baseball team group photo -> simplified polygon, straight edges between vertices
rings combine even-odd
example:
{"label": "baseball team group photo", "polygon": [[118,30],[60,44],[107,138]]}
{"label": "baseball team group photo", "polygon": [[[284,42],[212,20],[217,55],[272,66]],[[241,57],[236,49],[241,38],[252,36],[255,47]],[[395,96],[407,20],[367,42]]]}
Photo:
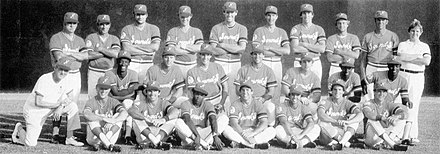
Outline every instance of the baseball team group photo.
{"label": "baseball team group photo", "polygon": [[[439,107],[439,54],[440,2],[434,0],[421,2],[414,0],[392,1],[354,0],[312,1],[258,1],[252,0],[240,1],[224,0],[220,1],[180,0],[175,1],[140,0],[132,2],[104,1],[88,1],[2,2],[2,8],[0,63],[0,127],[0,149],[6,153],[180,153],[184,152],[233,153],[395,153],[436,153],[440,148],[438,129],[440,121],[437,117]],[[13,11],[5,6],[19,6],[19,21],[4,15]],[[34,22],[32,26],[26,22],[26,18]],[[18,63],[13,60],[22,59],[23,63]]]}

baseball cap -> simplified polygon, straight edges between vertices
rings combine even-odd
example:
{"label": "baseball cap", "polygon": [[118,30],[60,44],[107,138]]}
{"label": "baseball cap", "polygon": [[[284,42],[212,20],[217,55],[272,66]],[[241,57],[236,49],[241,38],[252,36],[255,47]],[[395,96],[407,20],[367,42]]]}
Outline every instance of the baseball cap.
{"label": "baseball cap", "polygon": [[345,91],[345,82],[341,80],[336,80],[338,81],[333,82],[331,88],[332,91],[334,87],[335,86],[341,86]]}
{"label": "baseball cap", "polygon": [[107,76],[103,76],[99,78],[96,86],[103,89],[110,89],[112,85],[111,82],[110,78]]}
{"label": "baseball cap", "polygon": [[79,69],[81,65],[82,64],[78,62],[73,58],[68,56],[60,58],[57,62],[56,65],[56,66],[62,69],[66,70],[70,70]]}
{"label": "baseball cap", "polygon": [[212,50],[213,52],[213,47],[211,45],[207,44],[202,44],[201,47],[201,51],[200,49],[199,54],[211,54],[212,55],[213,54]]}
{"label": "baseball cap", "polygon": [[79,22],[78,19],[78,14],[73,12],[67,12],[66,14],[65,12],[64,19],[64,23],[69,22],[73,22],[77,23]]}
{"label": "baseball cap", "polygon": [[264,50],[260,49],[262,48],[257,47],[253,47],[251,54],[252,55],[253,54],[264,53]]}
{"label": "baseball cap", "polygon": [[338,13],[336,16],[336,21],[341,20],[339,19],[348,20],[348,18],[347,14],[343,13]]}
{"label": "baseball cap", "polygon": [[208,94],[208,92],[201,87],[203,85],[201,84],[196,84],[196,86],[191,90],[194,92],[198,92],[202,94],[203,95],[207,96]]}
{"label": "baseball cap", "polygon": [[252,89],[251,85],[249,84],[251,83],[245,82],[243,83],[241,83],[239,89],[240,90],[243,88],[247,88]]}
{"label": "baseball cap", "polygon": [[345,61],[339,64],[340,67],[347,67],[354,68],[355,67],[353,63]]}
{"label": "baseball cap", "polygon": [[313,61],[313,59],[311,55],[310,54],[306,54],[301,57],[301,61]]}
{"label": "baseball cap", "polygon": [[380,90],[384,90],[386,91],[389,89],[387,88],[382,84],[374,84],[374,90],[376,91]]}
{"label": "baseball cap", "polygon": [[118,59],[123,58],[129,59],[131,62],[131,54],[128,52],[124,50],[121,50],[118,54]]}
{"label": "baseball cap", "polygon": [[232,11],[236,12],[237,11],[237,7],[235,2],[226,2],[223,7],[223,10],[226,11]]}
{"label": "baseball cap", "polygon": [[147,14],[147,6],[143,4],[136,4],[134,8],[134,14]]}
{"label": "baseball cap", "polygon": [[110,23],[110,16],[105,14],[101,14],[103,15],[98,15],[97,19],[97,23],[99,24],[104,23]]}
{"label": "baseball cap", "polygon": [[290,89],[289,94],[293,94],[300,95],[303,93],[298,89],[300,88],[292,86],[288,89]]}
{"label": "baseball cap", "polygon": [[313,12],[313,6],[310,4],[302,4],[300,7],[300,14],[303,12]]}
{"label": "baseball cap", "polygon": [[162,56],[172,55],[175,56],[176,55],[175,50],[175,48],[173,47],[168,46],[166,47],[165,48],[165,49],[162,54]]}
{"label": "baseball cap", "polygon": [[267,6],[265,12],[265,14],[269,13],[273,13],[277,14],[278,11],[276,7],[274,6]]}
{"label": "baseball cap", "polygon": [[380,10],[378,11],[376,11],[374,15],[374,18],[377,19],[388,19],[388,13],[386,11]]}
{"label": "baseball cap", "polygon": [[181,16],[185,17],[192,16],[191,9],[189,6],[181,6],[180,8],[179,6],[179,10],[178,15]]}

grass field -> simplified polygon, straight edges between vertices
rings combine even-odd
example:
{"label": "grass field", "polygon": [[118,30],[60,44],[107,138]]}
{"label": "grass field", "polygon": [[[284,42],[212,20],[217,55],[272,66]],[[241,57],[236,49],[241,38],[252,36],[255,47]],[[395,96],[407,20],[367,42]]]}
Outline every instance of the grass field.
{"label": "grass field", "polygon": [[[47,121],[40,136],[37,147],[28,147],[12,144],[10,138],[16,122],[20,122],[24,123],[24,119],[22,116],[22,107],[28,94],[0,94],[0,131],[1,135],[0,144],[0,153],[73,153],[110,153],[106,151],[101,151],[97,152],[89,151],[87,146],[83,147],[75,147],[63,145],[55,145],[49,143],[51,132],[51,122]],[[411,148],[405,153],[439,153],[440,149],[440,135],[438,129],[440,125],[440,118],[438,118],[439,108],[440,110],[440,97],[424,97],[421,102],[419,118],[420,132],[420,139],[422,142]],[[354,149],[348,148],[335,152],[323,150],[322,146],[313,149],[309,148],[305,148],[300,150],[289,150],[283,149],[274,145],[268,150],[242,149],[233,149],[227,148],[220,152],[216,151],[201,151],[204,153],[235,153],[246,154],[250,153],[254,154],[259,153],[354,153],[358,154],[369,153],[396,153],[398,152],[387,150],[382,150],[378,151],[367,149]],[[202,153],[199,152],[176,148],[165,152],[158,150],[135,150],[133,146],[122,145],[122,153]],[[85,123],[82,123],[82,131],[77,131],[76,136],[81,138],[84,142],[85,138]],[[81,95],[80,110],[84,107],[86,95]]]}

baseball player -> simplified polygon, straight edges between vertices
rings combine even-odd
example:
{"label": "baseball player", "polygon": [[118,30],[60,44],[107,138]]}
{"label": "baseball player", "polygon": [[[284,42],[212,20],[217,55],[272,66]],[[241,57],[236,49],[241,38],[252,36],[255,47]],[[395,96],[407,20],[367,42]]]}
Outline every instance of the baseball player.
{"label": "baseball player", "polygon": [[[79,64],[74,65],[77,67],[71,69],[66,79],[69,86],[75,90],[71,93],[73,94],[72,101],[77,104],[81,88],[81,76],[79,70],[81,66],[81,61],[88,59],[88,50],[85,46],[84,40],[80,37],[74,34],[79,22],[78,19],[78,14],[71,12],[67,12],[64,16],[63,26],[63,30],[55,34],[51,37],[49,45],[52,62],[54,65],[60,58],[65,57],[75,60],[74,62]],[[59,143],[59,128],[61,121],[53,121],[53,134],[52,143]],[[75,121],[79,122],[79,116],[75,116]]]}
{"label": "baseball player", "polygon": [[221,112],[225,109],[227,110],[230,105],[230,100],[229,102],[227,88],[228,87],[227,82],[229,78],[225,73],[222,66],[215,62],[210,62],[214,48],[210,45],[204,44],[201,47],[201,51],[197,54],[197,58],[198,64],[187,72],[187,83],[188,89],[194,88],[196,84],[202,84],[201,88],[208,92],[208,94],[205,99],[207,101],[214,105],[216,112]]}
{"label": "baseball player", "polygon": [[[215,56],[214,58],[215,62],[222,66],[227,76],[231,77],[235,77],[239,68],[241,67],[241,55],[245,50],[247,42],[247,37],[248,33],[246,27],[236,22],[235,19],[238,13],[237,6],[235,2],[226,2],[223,6],[223,14],[225,18],[224,21],[216,25],[211,29],[209,41],[210,43],[215,49],[213,53]],[[230,101],[235,101],[237,98],[234,86],[233,85],[233,81],[228,81]]]}
{"label": "baseball player", "polygon": [[[105,73],[105,76],[108,76],[112,84],[110,95],[110,97],[114,98],[120,101],[124,106],[127,110],[131,107],[136,96],[136,89],[138,89],[139,82],[138,81],[138,76],[136,72],[128,68],[132,59],[130,53],[124,50],[118,53],[118,57],[116,60],[117,67]],[[126,129],[125,136],[126,144],[132,145],[131,131],[132,125],[132,119],[129,115],[126,122]]]}
{"label": "baseball player", "polygon": [[12,134],[12,142],[15,143],[27,146],[36,146],[43,126],[48,116],[53,116],[57,122],[62,114],[67,113],[68,115],[67,128],[66,145],[82,146],[83,143],[76,141],[73,136],[73,130],[80,129],[80,123],[79,118],[73,118],[78,115],[78,105],[72,101],[74,96],[72,87],[68,84],[66,80],[70,70],[78,68],[80,64],[74,60],[67,57],[63,57],[58,60],[54,67],[54,71],[43,75],[38,79],[31,93],[28,97],[23,108],[23,115],[26,122],[26,132],[21,123],[17,123]]}
{"label": "baseball player", "polygon": [[353,63],[349,62],[343,62],[339,64],[340,68],[342,71],[331,74],[328,80],[328,90],[331,91],[331,83],[333,83],[339,81],[346,83],[344,85],[345,91],[343,95],[353,102],[356,103],[360,102],[362,94],[362,90],[359,75],[353,71],[355,67]]}
{"label": "baseball player", "polygon": [[299,62],[301,57],[304,55],[311,55],[314,62],[314,66],[310,69],[321,79],[322,73],[322,69],[320,57],[320,54],[324,53],[325,49],[325,44],[326,38],[325,33],[322,27],[317,25],[312,22],[314,15],[313,10],[313,6],[310,4],[302,4],[300,8],[300,16],[302,20],[302,23],[296,25],[292,28],[290,32],[291,46],[291,50],[294,55],[295,60],[294,64],[295,68],[300,66]]}
{"label": "baseball player", "polygon": [[127,118],[128,114],[126,110],[121,103],[117,100],[107,96],[110,92],[110,88],[113,86],[108,76],[103,76],[98,79],[96,87],[97,95],[87,101],[83,111],[85,119],[87,120],[87,143],[92,146],[92,151],[98,151],[102,147],[110,151],[115,152],[121,152],[121,147],[115,145],[116,142],[119,136],[120,130],[122,126],[122,122]]}
{"label": "baseball player", "polygon": [[[388,13],[385,11],[378,11],[374,13],[375,26],[375,30],[367,34],[363,37],[362,44],[362,51],[360,57],[360,76],[362,79],[374,72],[379,71],[385,71],[387,67],[387,63],[393,59],[393,55],[396,50],[399,43],[399,39],[397,35],[393,32],[387,29],[386,27],[388,23]],[[366,100],[371,99],[373,94],[373,85],[369,85],[367,93]]]}
{"label": "baseball player", "polygon": [[148,15],[147,10],[147,6],[142,4],[138,4],[134,6],[133,14],[135,19],[135,23],[126,26],[122,29],[121,34],[121,42],[123,49],[129,52],[132,56],[132,63],[128,68],[136,71],[139,77],[138,80],[141,81],[145,78],[146,72],[153,64],[153,60],[155,53],[159,48],[160,42],[161,41],[159,28],[155,25],[146,22]]}
{"label": "baseball player", "polygon": [[408,90],[409,98],[413,104],[413,108],[408,110],[409,114],[408,120],[412,123],[412,128],[410,134],[411,142],[420,142],[418,138],[418,113],[420,102],[421,97],[423,92],[425,80],[424,73],[425,67],[431,63],[431,52],[429,47],[427,44],[420,41],[420,36],[423,32],[423,28],[420,22],[416,19],[415,19],[410,25],[408,29],[410,39],[404,42],[400,42],[397,54],[397,59],[402,60],[402,65],[400,69],[401,70],[400,74],[407,79],[408,83]]}
{"label": "baseball player", "polygon": [[106,71],[108,71],[112,69],[114,65],[114,60],[117,56],[120,50],[120,42],[119,38],[115,36],[108,33],[111,26],[110,17],[111,16],[104,14],[98,15],[96,23],[97,23],[98,31],[99,32],[91,34],[86,37],[86,47],[93,49],[88,52],[89,65],[88,74],[88,95],[90,99],[96,96],[96,88],[95,88],[98,78],[104,75]]}
{"label": "baseball player", "polygon": [[254,91],[252,96],[257,98],[255,99],[261,99],[263,103],[265,109],[267,109],[268,118],[268,122],[270,126],[274,126],[275,122],[275,105],[271,101],[274,95],[275,89],[277,86],[277,82],[273,70],[269,67],[263,63],[264,51],[255,47],[251,53],[252,60],[251,64],[241,67],[238,72],[237,77],[234,82],[237,91],[237,95],[239,95],[239,89],[242,83],[248,82]]}
{"label": "baseball player", "polygon": [[302,101],[301,96],[302,92],[298,90],[300,88],[290,88],[290,93],[288,94],[289,100],[277,107],[276,112],[277,119],[279,122],[281,124],[275,127],[276,131],[276,138],[280,141],[286,144],[286,149],[293,149],[302,148],[305,144],[309,143],[313,143],[314,140],[318,138],[320,133],[321,129],[318,125],[316,125],[313,119],[313,113],[311,109],[304,104],[302,104],[307,102]]}
{"label": "baseball player", "polygon": [[329,75],[331,75],[340,70],[339,63],[345,62],[354,63],[357,58],[359,57],[359,53],[361,48],[359,40],[357,36],[347,32],[348,26],[350,25],[350,21],[348,20],[348,16],[344,13],[338,13],[336,16],[336,25],[338,32],[327,39],[325,52],[327,53],[327,59],[331,64],[330,68]]}
{"label": "baseball player", "polygon": [[181,118],[184,119],[176,122],[176,129],[180,137],[183,141],[183,145],[192,145],[195,150],[211,149],[212,145],[215,150],[222,150],[224,145],[218,136],[218,135],[222,134],[228,124],[228,117],[224,114],[217,115],[213,105],[205,100],[205,98],[209,93],[199,86],[203,84],[198,84],[193,88],[191,90],[193,98],[182,103],[181,110]]}
{"label": "baseball player", "polygon": [[197,65],[196,54],[200,49],[201,44],[203,44],[203,36],[201,30],[197,28],[190,26],[190,22],[193,16],[191,12],[191,8],[188,6],[180,6],[179,9],[178,15],[180,22],[180,26],[173,28],[169,30],[167,35],[166,46],[175,48],[176,54],[176,60],[173,62],[181,68],[184,76],[186,76],[188,70]]}
{"label": "baseball player", "polygon": [[345,87],[343,82],[337,82],[332,84],[331,91],[332,89],[332,96],[320,102],[317,110],[319,119],[320,120],[319,124],[321,127],[322,131],[320,139],[320,143],[326,145],[331,150],[342,150],[343,147],[350,147],[350,143],[349,140],[354,134],[363,118],[364,117],[361,109],[352,102],[344,97],[343,96],[345,91]]}
{"label": "baseball player", "polygon": [[408,113],[404,106],[399,105],[401,104],[394,103],[388,99],[386,99],[388,90],[385,86],[374,84],[374,99],[370,100],[364,104],[363,108],[363,112],[368,121],[366,125],[365,138],[365,143],[370,147],[377,150],[383,148],[383,142],[385,142],[391,149],[399,151],[407,151],[408,147],[398,144],[396,144],[395,140],[399,140],[403,136],[407,138],[409,135],[409,130],[404,130],[405,128],[406,118],[408,117]]}
{"label": "baseball player", "polygon": [[146,96],[146,100],[141,102],[136,101],[132,107],[128,110],[129,114],[133,117],[134,124],[134,130],[136,134],[136,139],[139,144],[137,146],[138,149],[153,148],[165,150],[169,150],[173,146],[169,143],[162,142],[162,140],[168,136],[175,128],[175,123],[177,122],[179,114],[178,110],[171,105],[168,101],[159,98],[160,90],[157,86],[153,84],[146,87],[142,92]]}
{"label": "baseball player", "polygon": [[154,65],[148,69],[145,80],[144,79],[144,84],[156,84],[160,90],[159,98],[167,100],[175,107],[180,108],[180,104],[189,98],[182,96],[183,92],[183,88],[185,84],[184,77],[180,68],[174,64],[176,56],[176,52],[175,48],[170,47],[166,47],[166,48],[162,55],[162,63],[158,64],[159,65]]}
{"label": "baseball player", "polygon": [[235,148],[234,144],[239,144],[246,147],[250,148],[261,149],[268,149],[270,145],[269,145],[268,141],[274,138],[276,134],[275,129],[268,125],[268,116],[266,110],[264,110],[263,102],[259,99],[255,99],[253,96],[253,90],[251,86],[247,83],[243,83],[239,88],[240,94],[240,99],[233,103],[229,111],[229,125],[225,130],[223,134],[228,139],[232,141],[231,146]]}

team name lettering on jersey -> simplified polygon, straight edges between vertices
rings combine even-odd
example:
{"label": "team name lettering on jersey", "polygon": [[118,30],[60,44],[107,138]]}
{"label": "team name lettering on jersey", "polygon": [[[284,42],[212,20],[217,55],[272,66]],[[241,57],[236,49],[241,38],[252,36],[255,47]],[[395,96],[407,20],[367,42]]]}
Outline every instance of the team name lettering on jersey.
{"label": "team name lettering on jersey", "polygon": [[142,45],[151,44],[151,39],[149,38],[145,40],[135,40],[134,35],[132,35],[132,39],[130,40],[132,40],[132,44],[138,45]]}
{"label": "team name lettering on jersey", "polygon": [[249,81],[253,84],[259,84],[263,86],[266,86],[267,85],[268,77],[264,77],[259,79],[256,79],[252,80],[249,76],[244,80],[244,83]]}
{"label": "team name lettering on jersey", "polygon": [[368,48],[371,50],[369,51],[373,51],[379,48],[385,48],[391,50],[393,47],[393,42],[387,41],[388,42],[378,44],[374,44],[374,46],[372,43],[368,43]]}
{"label": "team name lettering on jersey", "polygon": [[65,44],[63,48],[62,49],[63,52],[78,52],[79,50],[79,48],[73,49],[69,48],[68,44]]}
{"label": "team name lettering on jersey", "polygon": [[128,87],[130,83],[126,83],[125,85],[120,85],[118,88],[118,90],[128,89]]}
{"label": "team name lettering on jersey", "polygon": [[220,35],[219,40],[231,40],[238,41],[239,37],[239,34],[233,35],[225,35],[225,33],[221,33],[221,37]]}
{"label": "team name lettering on jersey", "polygon": [[331,106],[327,112],[326,110],[326,114],[332,117],[344,117],[346,115],[346,111],[344,110],[339,112],[335,111],[334,112],[332,107]]}
{"label": "team name lettering on jersey", "polygon": [[308,91],[312,89],[313,85],[313,83],[308,84],[304,84],[296,83],[296,80],[298,79],[294,79],[292,83],[292,85],[295,85],[298,89],[298,86]]}
{"label": "team name lettering on jersey", "polygon": [[299,114],[296,116],[289,116],[288,115],[287,120],[290,121],[297,123],[301,123],[300,122],[302,115],[303,114]]}
{"label": "team name lettering on jersey", "polygon": [[248,120],[254,121],[256,118],[257,117],[255,112],[254,112],[247,116],[243,116],[243,114],[241,111],[238,115],[238,117],[239,121],[243,121]]}
{"label": "team name lettering on jersey", "polygon": [[[281,44],[282,38],[280,37],[273,39],[267,39],[266,36],[263,35],[262,38],[261,42],[264,44],[265,43],[272,43]],[[257,37],[255,36],[254,36],[255,38]]]}
{"label": "team name lettering on jersey", "polygon": [[170,88],[174,85],[175,81],[175,79],[173,79],[173,80],[165,84],[161,84],[160,83],[159,88]]}
{"label": "team name lettering on jersey", "polygon": [[161,112],[157,113],[153,115],[149,115],[147,111],[145,111],[144,114],[145,117],[153,119],[161,119],[163,117],[163,113]]}
{"label": "team name lettering on jersey", "polygon": [[198,120],[204,120],[205,118],[205,116],[203,112],[200,113],[200,115],[192,114],[196,112],[193,112],[193,109],[190,109],[190,115],[191,119]]}
{"label": "team name lettering on jersey", "polygon": [[104,117],[109,118],[113,117],[114,114],[113,111],[108,111],[105,113],[101,114],[100,115],[99,110],[95,110],[94,113],[99,116],[103,116]]}
{"label": "team name lettering on jersey", "polygon": [[300,39],[307,39],[316,40],[318,37],[318,32],[314,32],[313,34],[302,34],[300,35]]}
{"label": "team name lettering on jersey", "polygon": [[206,83],[204,84],[209,83],[217,83],[219,80],[219,74],[215,74],[217,75],[213,76],[210,78],[203,80],[199,77],[196,77],[197,84],[198,83],[202,82],[200,83]]}
{"label": "team name lettering on jersey", "polygon": [[336,41],[335,45],[334,46],[335,49],[350,49],[351,51],[352,47],[350,43],[344,44],[343,45],[340,41]]}

